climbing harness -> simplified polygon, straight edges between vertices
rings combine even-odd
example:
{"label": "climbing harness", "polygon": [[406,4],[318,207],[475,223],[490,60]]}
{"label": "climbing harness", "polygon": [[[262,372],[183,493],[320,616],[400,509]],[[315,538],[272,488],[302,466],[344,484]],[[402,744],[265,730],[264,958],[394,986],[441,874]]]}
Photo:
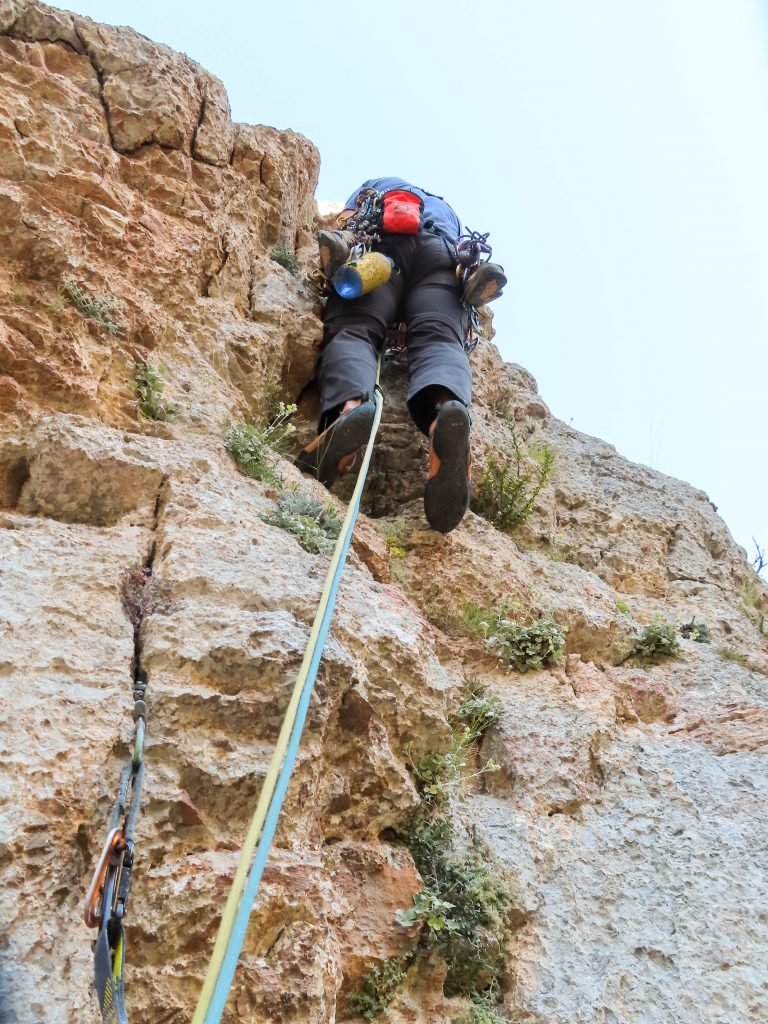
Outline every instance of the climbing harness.
{"label": "climbing harness", "polygon": [[128,1024],[124,1003],[124,986],[125,938],[123,919],[126,912],[134,861],[134,834],[140,807],[144,770],[143,754],[147,712],[146,699],[146,681],[137,678],[134,683],[134,724],[133,753],[130,761],[121,771],[117,794],[110,817],[107,836],[87,895],[84,916],[86,926],[100,929],[94,945],[94,983],[105,1024]]}
{"label": "climbing harness", "polygon": [[[252,820],[244,842],[192,1024],[219,1024],[226,1004],[253,907],[295,763],[313,689],[330,625],[382,414],[383,394],[379,382],[381,363],[379,359],[374,397],[375,413],[357,481],[337,540],[308,642]],[[109,821],[109,831],[86,900],[85,923],[100,930],[94,948],[94,978],[104,1024],[128,1024],[124,1003],[125,935],[123,925],[133,866],[135,824],[138,816],[144,768],[143,753],[147,711],[145,700],[146,682],[137,680],[134,686],[135,735],[131,762],[122,769],[117,795]]]}
{"label": "climbing harness", "polygon": [[385,337],[383,357],[384,361],[388,363],[400,363],[404,362],[407,356],[407,324],[402,320],[391,325],[387,332]]}

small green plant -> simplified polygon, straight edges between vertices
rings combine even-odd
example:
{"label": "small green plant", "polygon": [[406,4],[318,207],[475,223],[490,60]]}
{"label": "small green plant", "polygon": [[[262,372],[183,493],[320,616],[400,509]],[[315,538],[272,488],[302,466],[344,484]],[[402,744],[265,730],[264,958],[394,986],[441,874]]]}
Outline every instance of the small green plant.
{"label": "small green plant", "polygon": [[471,764],[473,747],[478,734],[473,734],[466,726],[452,731],[450,744],[446,750],[436,753],[430,752],[425,754],[417,761],[410,761],[414,775],[419,783],[422,798],[426,804],[444,805],[454,796],[459,794],[461,788],[465,783],[486,773],[498,771],[500,766],[490,758],[481,768],[473,770]]}
{"label": "small green plant", "polygon": [[498,650],[500,663],[508,669],[515,669],[523,673],[532,670],[537,670],[556,664],[562,655],[564,650],[566,629],[550,619],[542,618],[530,625],[525,625],[503,618],[496,626],[490,641]]}
{"label": "small green plant", "polygon": [[741,595],[744,605],[748,608],[754,608],[759,600],[760,594],[760,589],[755,581],[751,580],[747,580],[742,586]]}
{"label": "small green plant", "polygon": [[679,625],[679,632],[682,637],[696,642],[709,644],[711,639],[707,623],[695,623],[695,616],[690,622]]}
{"label": "small green plant", "polygon": [[390,557],[389,570],[392,581],[405,588],[412,580],[412,575],[406,565],[399,561],[394,557]]}
{"label": "small green plant", "polygon": [[61,290],[70,303],[85,317],[93,320],[111,334],[116,336],[124,333],[127,327],[124,317],[125,307],[121,301],[105,294],[98,294],[90,295],[82,289],[72,276],[66,275],[61,278]]}
{"label": "small green plant", "polygon": [[727,645],[716,648],[716,652],[722,660],[738,663],[742,665],[746,665],[748,659],[744,654],[732,646]]}
{"label": "small green plant", "polygon": [[412,906],[397,917],[405,926],[421,921],[423,925],[421,943],[424,948],[436,950],[443,957],[448,969],[444,988],[446,996],[465,995],[490,991],[502,975],[504,967],[504,938],[507,931],[510,912],[517,898],[517,890],[508,872],[503,870],[485,845],[476,841],[461,856],[453,852],[453,829],[445,818],[432,819],[420,813],[412,819],[403,836],[424,883],[424,889],[415,895]]}
{"label": "small green plant", "polygon": [[140,414],[148,419],[156,421],[168,421],[177,413],[176,406],[162,401],[165,384],[163,377],[164,371],[163,367],[156,368],[145,362],[137,362],[134,371],[133,386],[136,393],[136,406]]}
{"label": "small green plant", "polygon": [[444,929],[455,930],[457,926],[456,922],[451,918],[450,913],[455,908],[454,904],[444,900],[433,890],[427,887],[414,894],[412,905],[406,909],[398,909],[395,916],[398,923],[409,928],[416,924],[424,924],[432,932],[438,932]]}
{"label": "small green plant", "polygon": [[528,1024],[536,1024],[529,1018],[522,1020],[518,1017],[514,1022],[504,1014],[499,1007],[500,995],[498,982],[494,981],[485,992],[471,992],[469,1012],[460,1020],[459,1024]]}
{"label": "small green plant", "polygon": [[502,463],[491,457],[475,490],[472,506],[474,511],[485,518],[503,532],[510,533],[527,519],[533,510],[536,499],[551,476],[555,465],[555,453],[546,445],[532,445],[525,450],[514,427],[510,424],[512,451]]}
{"label": "small green plant", "polygon": [[373,1021],[386,1009],[404,980],[408,958],[391,958],[370,967],[363,978],[361,989],[350,997],[351,1008],[366,1020]]}
{"label": "small green plant", "polygon": [[283,482],[274,467],[274,454],[284,454],[288,446],[288,439],[295,430],[295,425],[289,421],[298,407],[279,402],[276,416],[264,427],[260,428],[252,424],[238,424],[230,428],[224,439],[224,444],[240,470],[253,479],[279,486]]}
{"label": "small green plant", "polygon": [[266,426],[276,420],[287,407],[281,398],[282,388],[280,380],[272,376],[262,399],[262,414],[261,418]]}
{"label": "small green plant", "polygon": [[656,661],[676,655],[680,650],[680,646],[676,633],[675,626],[657,617],[654,621],[643,628],[632,652],[635,655],[650,661]]}
{"label": "small green plant", "polygon": [[267,514],[262,514],[261,518],[268,523],[286,530],[296,536],[301,546],[310,553],[321,554],[331,554],[340,532],[342,524],[331,502],[322,503],[298,491],[289,491],[282,494],[277,503],[275,510]]}
{"label": "small green plant", "polygon": [[271,252],[271,259],[280,265],[290,273],[294,277],[298,276],[299,270],[299,264],[293,251],[283,244],[279,244],[274,246]]}
{"label": "small green plant", "polygon": [[503,703],[500,698],[494,695],[488,695],[484,686],[475,677],[470,677],[466,682],[465,695],[454,716],[456,722],[463,726],[474,741],[500,720],[503,712]]}
{"label": "small green plant", "polygon": [[390,558],[405,558],[406,552],[404,545],[408,534],[407,523],[403,517],[397,517],[392,521],[380,520],[377,524],[379,530],[387,541]]}
{"label": "small green plant", "polygon": [[617,599],[615,602],[615,606],[619,612],[626,615],[630,613],[630,611],[628,603],[622,599]]}

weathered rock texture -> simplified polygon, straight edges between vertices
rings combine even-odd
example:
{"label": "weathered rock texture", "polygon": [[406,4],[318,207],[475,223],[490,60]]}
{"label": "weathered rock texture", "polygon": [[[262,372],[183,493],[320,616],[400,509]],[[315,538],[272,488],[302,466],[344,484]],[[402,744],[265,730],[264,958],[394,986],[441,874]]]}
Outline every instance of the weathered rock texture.
{"label": "weathered rock texture", "polygon": [[[225,424],[261,414],[267,392],[302,401],[309,432],[319,313],[307,283],[318,153],[293,132],[231,124],[224,87],[193,62],[130,31],[107,27],[31,2],[0,0],[0,544],[3,548],[0,737],[0,1021],[95,1022],[89,942],[80,911],[131,732],[131,689],[135,670],[149,680],[148,772],[129,920],[128,999],[132,1020],[156,1024],[190,1020],[227,887],[309,630],[327,563],[260,518],[276,495],[238,473],[221,445]],[[401,373],[389,368],[385,421],[368,495],[278,838],[226,1016],[227,1021],[321,1024],[353,1019],[348,1001],[366,967],[416,942],[393,918],[421,885],[409,853],[389,838],[419,803],[409,760],[446,742],[462,679],[472,673],[503,699],[505,716],[485,738],[482,752],[502,764],[461,810],[519,880],[521,906],[507,952],[506,1015],[545,1024],[716,1024],[768,1020],[766,748],[768,744],[768,650],[762,625],[767,596],[703,492],[623,459],[614,449],[553,419],[529,375],[484,342],[473,356],[478,382],[474,445],[478,464],[508,447],[510,417],[521,435],[553,447],[557,470],[528,521],[510,538],[473,514],[446,540],[427,531],[419,505],[425,447],[405,416]],[[551,614],[570,630],[562,666],[526,675],[501,671],[484,641],[449,637],[439,627],[464,601],[517,600],[521,615]],[[708,623],[713,643],[683,642],[682,656],[652,668],[624,660],[638,627],[656,616]],[[442,997],[440,963],[422,964],[387,1013],[390,1023],[459,1022],[467,1005]],[[138,418],[130,383],[136,359],[164,366],[176,420],[156,426]],[[87,293],[120,299],[125,328],[113,335],[61,298],[63,275]],[[122,603],[123,580],[150,565],[156,591],[134,646],[132,618]],[[404,517],[406,555],[392,567],[372,517]],[[296,279],[268,257],[276,242],[298,251],[303,274]],[[282,475],[309,493],[325,494],[283,462]]]}

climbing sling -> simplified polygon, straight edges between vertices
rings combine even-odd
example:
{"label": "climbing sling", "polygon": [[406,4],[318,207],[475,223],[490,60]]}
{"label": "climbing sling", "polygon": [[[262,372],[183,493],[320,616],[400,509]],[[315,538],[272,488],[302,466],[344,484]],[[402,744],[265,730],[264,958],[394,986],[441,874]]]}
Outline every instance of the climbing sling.
{"label": "climbing sling", "polygon": [[[192,1024],[219,1024],[224,1011],[248,925],[296,759],[309,704],[330,625],[381,418],[384,397],[378,382],[380,359],[374,396],[375,414],[363,460],[331,560],[319,604],[303,658],[257,804],[241,853]],[[142,752],[146,712],[142,690],[137,725],[136,754],[121,776],[119,791],[110,822],[110,831],[88,895],[86,922],[100,929],[94,949],[95,984],[105,1024],[128,1024],[124,1004],[124,937],[122,918],[125,910],[133,858],[133,831],[137,817],[143,771]],[[126,815],[126,804],[130,788],[131,796]]]}

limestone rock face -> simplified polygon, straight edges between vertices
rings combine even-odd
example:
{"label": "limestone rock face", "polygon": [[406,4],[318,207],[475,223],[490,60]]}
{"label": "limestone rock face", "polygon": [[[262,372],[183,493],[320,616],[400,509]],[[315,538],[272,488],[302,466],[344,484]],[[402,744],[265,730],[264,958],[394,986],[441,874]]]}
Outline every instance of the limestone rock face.
{"label": "limestone rock face", "polygon": [[[0,1021],[83,1024],[101,1019],[90,987],[92,935],[82,922],[82,901],[104,837],[120,768],[129,755],[133,681],[148,682],[147,773],[128,918],[127,999],[131,1021],[176,1024],[191,1019],[231,878],[303,652],[327,568],[327,557],[306,552],[293,535],[264,521],[278,491],[239,474],[221,441],[227,424],[256,417],[276,398],[301,404],[297,441],[312,434],[320,308],[310,285],[318,153],[294,132],[231,124],[225,87],[191,60],[138,35],[32,2],[0,0],[0,607],[4,621],[0,642]],[[477,472],[509,452],[512,435],[555,452],[555,469],[526,520],[509,535],[474,513],[448,538],[428,531],[421,508],[426,445],[406,416],[404,370],[386,366],[384,423],[296,769],[225,1017],[232,1024],[360,1022],[353,999],[369,967],[416,949],[420,935],[395,920],[423,884],[408,849],[396,838],[421,802],[413,767],[424,753],[447,749],[453,714],[469,677],[500,699],[502,712],[475,756],[500,766],[473,783],[451,812],[513,874],[518,895],[508,931],[499,1020],[543,1024],[716,1024],[768,1020],[765,920],[768,913],[768,660],[766,592],[703,492],[622,458],[610,445],[578,433],[552,417],[531,376],[483,341],[472,357],[476,381],[473,448]],[[483,636],[455,635],[463,607],[502,602],[523,622],[550,615],[567,630],[564,658],[542,671],[506,671]],[[467,1019],[468,1002],[442,994],[447,969],[438,956],[421,954],[381,1019],[389,1024],[456,1024]],[[629,656],[640,628],[656,618],[708,625],[710,644],[683,638],[678,656],[653,664]],[[143,360],[162,368],[176,416],[163,424],[140,417],[131,380]],[[334,497],[279,459],[283,483],[342,508],[343,482]],[[269,257],[276,243],[298,254],[298,277]]]}

